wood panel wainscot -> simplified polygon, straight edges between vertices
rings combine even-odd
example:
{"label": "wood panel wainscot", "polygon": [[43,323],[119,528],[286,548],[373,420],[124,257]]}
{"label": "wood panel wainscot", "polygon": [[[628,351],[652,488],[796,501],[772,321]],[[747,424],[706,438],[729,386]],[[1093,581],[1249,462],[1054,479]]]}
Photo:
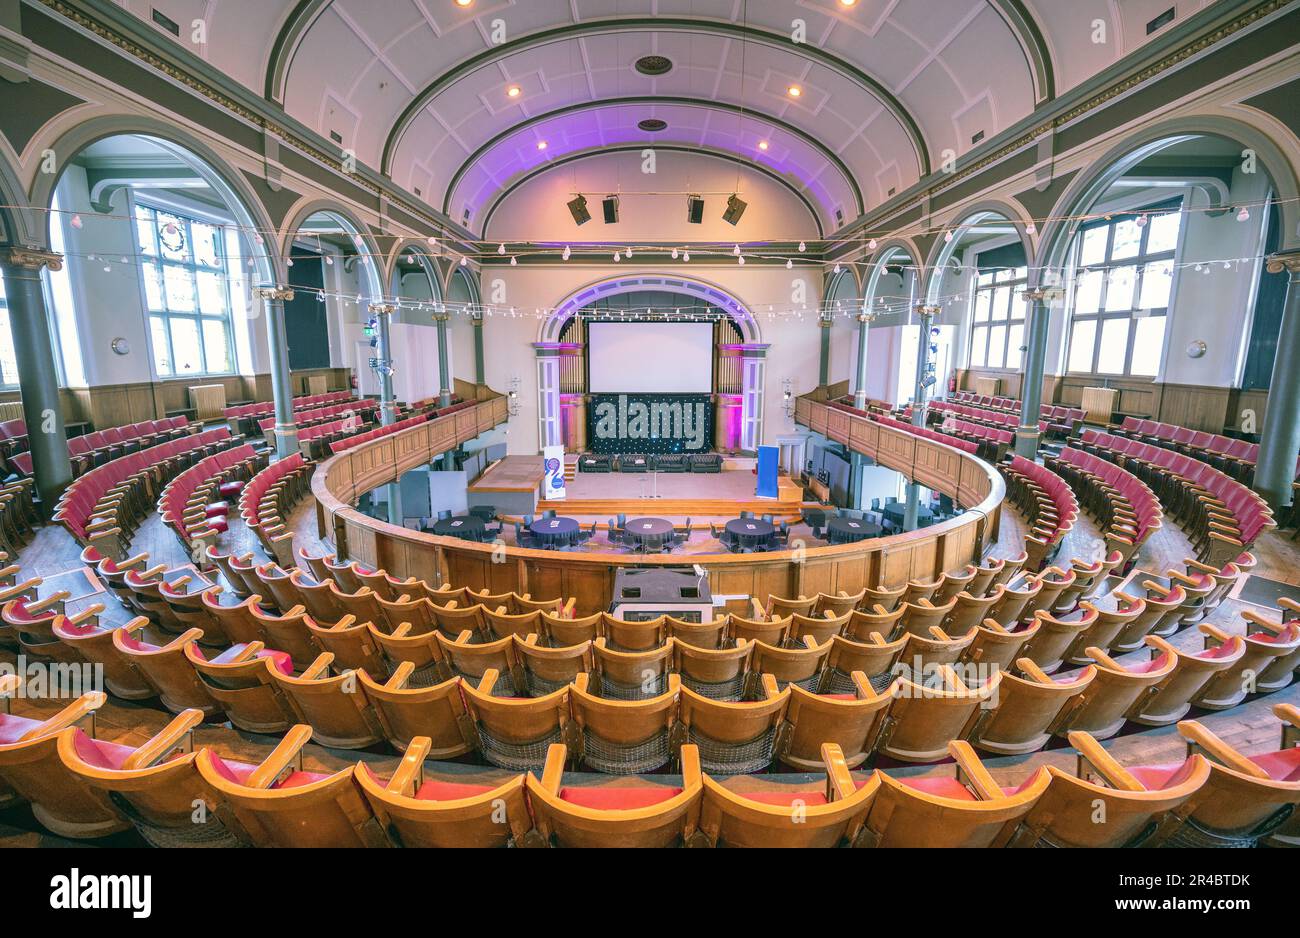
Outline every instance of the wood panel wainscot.
{"label": "wood panel wainscot", "polygon": [[616,567],[677,566],[695,564],[706,570],[714,594],[733,597],[727,608],[743,612],[750,596],[792,596],[902,584],[911,579],[929,581],[968,562],[978,562],[995,538],[1006,486],[992,465],[963,452],[828,406],[814,395],[796,401],[797,421],[813,429],[833,423],[851,449],[951,497],[967,509],[960,516],[920,530],[847,545],[816,547],[769,553],[674,556],[542,551],[501,544],[479,544],[413,531],[369,517],[352,507],[362,494],[398,478],[404,472],[477,435],[479,426],[496,426],[508,419],[507,400],[499,395],[485,398],[480,390],[476,406],[333,456],[318,467],[312,481],[321,536],[333,543],[340,557],[382,568],[397,577],[417,576],[432,584],[454,584],[500,592],[511,590],[540,597],[575,597],[578,615],[609,608]]}

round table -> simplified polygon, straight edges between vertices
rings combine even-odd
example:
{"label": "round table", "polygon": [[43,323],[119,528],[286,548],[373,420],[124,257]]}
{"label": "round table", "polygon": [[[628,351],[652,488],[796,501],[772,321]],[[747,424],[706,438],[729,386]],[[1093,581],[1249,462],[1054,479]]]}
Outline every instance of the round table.
{"label": "round table", "polygon": [[435,535],[453,537],[469,541],[483,541],[486,525],[482,518],[475,516],[459,516],[451,518],[440,519],[432,526],[432,531]]}
{"label": "round table", "polygon": [[767,544],[775,532],[775,526],[770,522],[760,519],[752,519],[740,518],[726,522],[724,529],[737,545],[743,547],[754,547]]}
{"label": "round table", "polygon": [[660,546],[672,538],[674,529],[671,521],[659,518],[636,518],[628,521],[624,528],[624,538],[626,542],[638,545],[649,545]]}
{"label": "round table", "polygon": [[528,527],[529,531],[536,540],[548,545],[569,546],[578,541],[581,531],[578,520],[570,518],[557,517],[553,518],[534,520]]}
{"label": "round table", "polygon": [[[906,507],[906,502],[898,502],[883,507],[882,514],[886,517],[897,527],[903,527],[905,523]],[[917,507],[917,527],[925,526],[933,522],[933,515],[929,507],[919,503]]]}
{"label": "round table", "polygon": [[881,526],[869,521],[853,518],[835,517],[828,520],[826,528],[828,541],[833,544],[851,543],[879,536],[884,531]]}

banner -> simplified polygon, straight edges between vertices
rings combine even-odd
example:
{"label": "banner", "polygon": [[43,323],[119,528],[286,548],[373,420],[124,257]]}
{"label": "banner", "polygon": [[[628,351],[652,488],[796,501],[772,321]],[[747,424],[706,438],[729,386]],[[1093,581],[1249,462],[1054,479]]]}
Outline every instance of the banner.
{"label": "banner", "polygon": [[564,472],[564,448],[561,444],[544,447],[543,452],[545,475],[543,498],[554,500],[564,499],[566,495],[566,484]]}
{"label": "banner", "polygon": [[589,396],[588,419],[588,449],[598,453],[691,454],[709,452],[713,447],[713,396],[705,394],[593,394]]}

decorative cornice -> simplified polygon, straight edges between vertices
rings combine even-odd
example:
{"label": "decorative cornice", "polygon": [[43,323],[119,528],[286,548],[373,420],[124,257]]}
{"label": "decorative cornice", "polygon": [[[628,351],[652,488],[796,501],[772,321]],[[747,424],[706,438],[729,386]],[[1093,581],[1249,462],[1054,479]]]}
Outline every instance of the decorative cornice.
{"label": "decorative cornice", "polygon": [[920,315],[925,316],[938,316],[942,310],[942,307],[938,305],[916,304],[913,310]]}
{"label": "decorative cornice", "polygon": [[8,266],[37,271],[47,267],[52,271],[59,271],[63,269],[63,255],[61,254],[18,247],[12,247],[5,251],[0,251],[0,262]]}
{"label": "decorative cornice", "polygon": [[294,290],[288,287],[282,287],[271,286],[255,288],[254,292],[257,297],[267,301],[289,302],[293,300],[295,295]]}
{"label": "decorative cornice", "polygon": [[1034,289],[1025,289],[1021,291],[1021,294],[1026,301],[1032,303],[1050,303],[1055,300],[1063,298],[1065,293],[1064,289],[1060,287],[1045,287]]}
{"label": "decorative cornice", "polygon": [[370,313],[378,315],[391,315],[396,312],[397,308],[394,304],[382,303],[372,303],[367,307]]}

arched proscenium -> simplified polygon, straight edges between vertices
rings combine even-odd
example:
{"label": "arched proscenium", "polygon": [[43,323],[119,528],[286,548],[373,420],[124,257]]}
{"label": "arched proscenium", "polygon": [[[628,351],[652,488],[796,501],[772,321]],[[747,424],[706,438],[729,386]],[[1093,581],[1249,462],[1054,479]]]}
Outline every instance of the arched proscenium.
{"label": "arched proscenium", "polygon": [[560,336],[565,324],[580,310],[601,299],[644,290],[656,290],[686,295],[720,309],[734,321],[741,333],[743,359],[741,448],[748,451],[753,451],[762,440],[763,397],[765,392],[766,346],[762,344],[760,330],[753,316],[739,300],[716,285],[695,279],[648,274],[605,280],[585,286],[561,301],[541,325],[535,345],[538,365],[539,446],[561,443],[559,388],[559,360],[556,354]]}

